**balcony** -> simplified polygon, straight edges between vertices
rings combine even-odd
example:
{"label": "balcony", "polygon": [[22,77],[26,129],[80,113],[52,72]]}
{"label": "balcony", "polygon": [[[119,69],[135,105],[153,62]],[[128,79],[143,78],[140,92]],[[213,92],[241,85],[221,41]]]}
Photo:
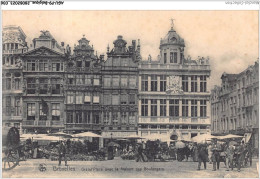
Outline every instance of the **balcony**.
{"label": "balcony", "polygon": [[168,70],[166,69],[175,70],[208,70],[206,71],[210,70],[210,65],[183,65],[177,64],[179,65],[175,64],[161,64],[157,63],[155,64],[139,64],[139,68],[142,69],[157,69]]}
{"label": "balcony", "polygon": [[166,124],[208,124],[209,126],[210,122],[210,119],[208,118],[177,118],[169,117],[139,117],[139,123],[142,124],[149,123]]}
{"label": "balcony", "polygon": [[20,54],[25,53],[29,50],[27,49],[13,49],[11,50],[4,50],[2,51],[4,55],[5,54]]}
{"label": "balcony", "polygon": [[62,121],[50,121],[48,120],[44,121],[46,120],[41,121],[31,120],[26,120],[28,121],[23,121],[22,123],[24,127],[62,127],[64,126]]}

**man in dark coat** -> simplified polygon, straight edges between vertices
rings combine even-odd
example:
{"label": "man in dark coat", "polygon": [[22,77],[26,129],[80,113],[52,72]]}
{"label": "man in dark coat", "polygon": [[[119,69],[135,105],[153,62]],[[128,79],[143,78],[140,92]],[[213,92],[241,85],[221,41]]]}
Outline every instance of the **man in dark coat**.
{"label": "man in dark coat", "polygon": [[213,171],[216,171],[216,167],[219,171],[220,159],[220,151],[221,149],[219,144],[217,144],[217,139],[213,138],[212,141],[212,150],[211,148],[212,152],[212,157],[213,167]]}
{"label": "man in dark coat", "polygon": [[59,159],[59,167],[61,165],[62,157],[64,157],[65,165],[66,166],[67,166],[67,162],[66,149],[65,143],[63,141],[61,142],[60,143],[58,147]]}
{"label": "man in dark coat", "polygon": [[206,164],[208,157],[208,153],[207,149],[206,144],[199,144],[198,147],[198,169],[196,170],[200,170],[201,164],[202,161],[204,165],[204,169],[206,169]]}
{"label": "man in dark coat", "polygon": [[235,148],[236,161],[237,165],[238,172],[240,172],[242,161],[243,163],[243,154],[244,150],[243,145],[242,146],[240,141],[239,141],[237,146]]}

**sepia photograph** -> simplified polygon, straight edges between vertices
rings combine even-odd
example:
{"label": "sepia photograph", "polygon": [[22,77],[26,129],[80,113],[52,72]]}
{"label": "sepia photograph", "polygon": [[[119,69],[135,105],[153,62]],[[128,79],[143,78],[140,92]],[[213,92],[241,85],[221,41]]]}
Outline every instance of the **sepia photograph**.
{"label": "sepia photograph", "polygon": [[2,10],[2,177],[7,178],[259,178],[259,11],[234,10],[147,10],[66,10],[62,11],[48,10]]}

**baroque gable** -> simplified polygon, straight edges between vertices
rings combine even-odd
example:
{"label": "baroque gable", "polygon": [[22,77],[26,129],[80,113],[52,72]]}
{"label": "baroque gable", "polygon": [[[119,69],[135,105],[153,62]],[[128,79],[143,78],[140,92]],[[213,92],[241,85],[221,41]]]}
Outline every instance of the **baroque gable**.
{"label": "baroque gable", "polygon": [[44,47],[39,47],[39,48],[32,50],[24,54],[24,56],[64,56],[62,53],[54,51],[54,50]]}

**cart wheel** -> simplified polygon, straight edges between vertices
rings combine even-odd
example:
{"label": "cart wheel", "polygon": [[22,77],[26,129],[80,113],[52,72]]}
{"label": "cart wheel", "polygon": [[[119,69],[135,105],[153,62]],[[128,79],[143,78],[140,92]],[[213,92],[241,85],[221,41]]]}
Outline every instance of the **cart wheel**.
{"label": "cart wheel", "polygon": [[7,171],[12,169],[16,167],[19,163],[19,155],[18,150],[12,149],[7,149],[9,150],[5,151],[2,159],[2,169],[3,171]]}

